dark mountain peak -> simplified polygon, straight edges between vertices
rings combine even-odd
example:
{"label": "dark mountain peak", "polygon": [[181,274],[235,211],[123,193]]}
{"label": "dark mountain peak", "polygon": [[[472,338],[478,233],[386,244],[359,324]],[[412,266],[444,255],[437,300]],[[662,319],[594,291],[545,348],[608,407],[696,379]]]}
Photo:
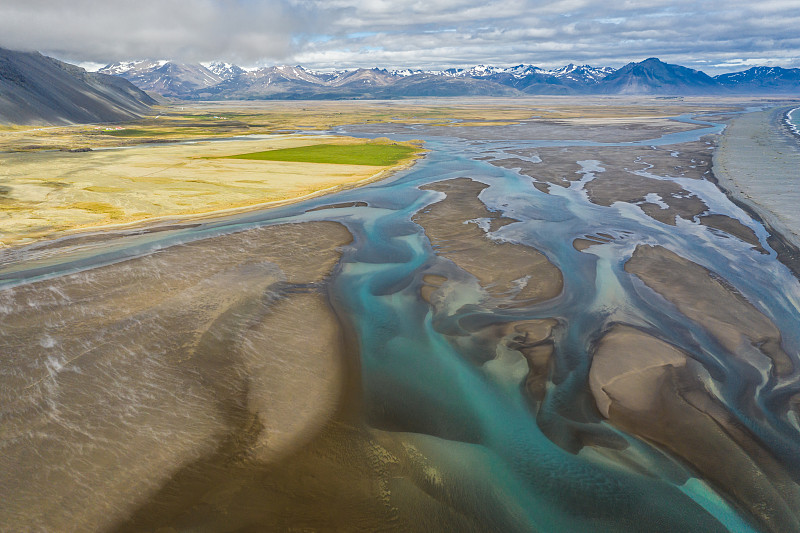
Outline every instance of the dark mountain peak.
{"label": "dark mountain peak", "polygon": [[19,52],[0,48],[0,121],[20,124],[37,123],[60,124],[74,122],[84,123],[129,120],[149,111],[149,106],[156,103],[153,99],[124,79],[99,73],[88,72],[79,67],[44,56],[36,52]]}
{"label": "dark mountain peak", "polygon": [[639,62],[632,62],[621,68],[618,72],[633,71],[643,72],[644,71],[669,72],[682,71],[692,71],[692,69],[664,62],[657,58],[651,57]]}
{"label": "dark mountain peak", "polygon": [[607,94],[706,94],[719,88],[719,84],[712,78],[703,72],[678,65],[670,64],[653,57],[639,62],[632,62],[603,78],[598,85],[598,91]]}

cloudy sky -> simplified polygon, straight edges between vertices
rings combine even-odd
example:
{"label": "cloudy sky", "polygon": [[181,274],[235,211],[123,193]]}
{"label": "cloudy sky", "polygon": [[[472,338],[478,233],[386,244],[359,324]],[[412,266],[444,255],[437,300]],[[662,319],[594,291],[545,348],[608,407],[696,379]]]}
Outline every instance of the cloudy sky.
{"label": "cloudy sky", "polygon": [[183,61],[225,60],[245,66],[291,63],[313,68],[378,67],[396,68],[411,67],[427,68],[487,64],[505,66],[522,63],[554,68],[571,62],[614,67],[653,56],[714,74],[761,65],[800,67],[800,0],[553,0],[147,0],[125,1],[101,0],[2,0],[0,7],[0,47],[35,50],[75,63],[106,63],[129,59],[173,59]]}

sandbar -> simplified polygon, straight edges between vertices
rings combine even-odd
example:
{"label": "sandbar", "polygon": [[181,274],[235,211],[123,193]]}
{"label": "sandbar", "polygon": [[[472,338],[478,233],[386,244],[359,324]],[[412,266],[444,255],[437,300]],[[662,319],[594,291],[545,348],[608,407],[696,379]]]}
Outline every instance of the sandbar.
{"label": "sandbar", "polygon": [[[549,261],[545,255],[532,247],[491,239],[489,233],[516,221],[489,210],[477,196],[488,186],[464,177],[425,185],[422,189],[444,192],[447,196],[415,215],[412,220],[423,227],[437,255],[450,259],[460,268],[476,277],[491,297],[508,299],[508,305],[517,305],[550,299],[559,295],[563,287],[563,277],[559,269]],[[483,219],[489,226],[484,230],[477,221]]]}
{"label": "sandbar", "polygon": [[681,312],[711,333],[730,354],[749,364],[754,364],[765,359],[769,361],[772,373],[778,376],[791,374],[793,367],[793,362],[783,349],[780,331],[770,319],[759,311],[725,280],[716,274],[661,246],[638,245],[632,257],[625,265],[625,270],[639,277],[649,287],[676,305]]}
{"label": "sandbar", "polygon": [[709,481],[739,505],[749,510],[765,530],[774,532],[795,530],[800,524],[797,508],[800,496],[797,486],[755,437],[741,426],[723,404],[707,388],[701,378],[703,371],[691,355],[664,341],[645,332],[623,324],[615,324],[601,338],[595,347],[589,374],[589,386],[601,413],[612,425],[667,449],[691,465]]}
{"label": "sandbar", "polygon": [[771,109],[744,114],[732,120],[721,137],[713,158],[713,173],[720,187],[736,202],[762,220],[772,231],[770,242],[779,254],[779,259],[789,264],[797,273],[800,268],[800,261],[797,250],[800,245],[800,193],[800,139],[789,131],[784,121],[784,116],[791,107],[776,107]]}

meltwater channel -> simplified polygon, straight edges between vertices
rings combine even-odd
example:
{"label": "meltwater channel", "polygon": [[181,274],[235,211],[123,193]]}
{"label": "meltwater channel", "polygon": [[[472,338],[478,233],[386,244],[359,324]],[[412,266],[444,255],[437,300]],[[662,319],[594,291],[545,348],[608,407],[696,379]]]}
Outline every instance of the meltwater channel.
{"label": "meltwater channel", "polygon": [[[798,368],[800,341],[800,283],[768,247],[766,229],[729,201],[710,181],[650,176],[674,181],[704,200],[712,212],[734,217],[754,231],[767,253],[756,253],[750,246],[679,218],[676,226],[661,225],[635,206],[619,202],[608,207],[591,203],[582,186],[602,169],[586,164],[584,179],[543,193],[532,186],[532,179],[476,158],[510,149],[563,146],[671,146],[721,132],[724,126],[686,116],[676,117],[705,127],[637,142],[603,143],[575,140],[553,141],[471,141],[442,137],[423,138],[430,152],[410,170],[375,184],[281,208],[232,216],[178,229],[137,235],[5,267],[0,274],[0,290],[14,291],[16,287],[151,254],[174,245],[265,226],[294,222],[337,221],[353,234],[331,282],[329,299],[357,339],[366,423],[375,428],[433,435],[450,461],[481,461],[481,481],[520,515],[523,528],[533,531],[657,531],[758,531],[757,527],[687,466],[654,447],[603,422],[598,414],[590,424],[564,415],[572,410],[586,411],[586,387],[592,339],[610,323],[621,322],[658,331],[660,337],[697,356],[709,372],[709,384],[736,419],[796,472],[800,471],[799,423],[774,410],[781,399],[800,391],[797,371],[779,379],[764,372],[755,387],[738,375],[718,344],[674,307],[645,297],[624,267],[638,244],[661,245],[723,277],[780,328],[785,349]],[[539,249],[564,275],[564,290],[558,297],[532,306],[499,309],[483,307],[477,284],[464,283],[460,307],[435,311],[418,295],[425,267],[448,260],[437,257],[421,227],[411,220],[413,215],[441,198],[443,193],[419,188],[427,184],[463,176],[489,186],[479,196],[488,208],[518,221],[497,231],[500,238]],[[544,403],[534,415],[521,385],[524,373],[519,360],[497,360],[476,366],[434,324],[464,320],[492,323],[557,317],[564,326],[555,344],[558,381],[549,383]],[[637,474],[589,454],[561,449],[541,429],[545,424],[550,432],[579,430],[595,434],[598,440],[625,441],[627,458],[650,474]],[[602,231],[621,237],[581,253],[572,246],[574,238]],[[353,202],[367,203],[319,210],[313,208]],[[420,134],[396,135],[397,140],[420,138]],[[16,312],[8,299],[2,313]]]}

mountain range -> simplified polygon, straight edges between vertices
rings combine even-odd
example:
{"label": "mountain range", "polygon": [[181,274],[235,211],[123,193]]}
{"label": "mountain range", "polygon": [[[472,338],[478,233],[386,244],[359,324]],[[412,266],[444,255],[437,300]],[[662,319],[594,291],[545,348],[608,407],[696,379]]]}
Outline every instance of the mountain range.
{"label": "mountain range", "polygon": [[640,62],[633,62],[618,69],[572,64],[551,70],[525,64],[508,67],[480,65],[469,68],[434,70],[389,70],[376,68],[317,72],[298,66],[274,66],[255,69],[245,69],[229,63],[185,64],[169,61],[135,61],[111,64],[98,72],[123,77],[143,90],[187,100],[258,99],[306,99],[391,98],[437,96],[514,96],[540,94],[568,95],[573,94],[729,95],[740,94],[800,94],[800,68],[786,69],[778,67],[753,67],[746,71],[710,76],[700,71],[650,58]]}
{"label": "mountain range", "polygon": [[79,67],[47,57],[35,52],[19,52],[0,48],[0,122],[19,124],[43,123],[56,124],[106,122],[129,120],[148,112],[150,106],[156,103],[154,99],[125,79],[101,73],[88,72]]}
{"label": "mountain range", "polygon": [[633,62],[618,69],[571,64],[551,71],[527,64],[508,67],[480,65],[466,69],[420,70],[361,69],[317,72],[298,66],[275,66],[248,70],[229,63],[187,64],[164,60],[131,61],[111,64],[94,73],[34,52],[19,52],[0,48],[0,122],[21,124],[44,123],[53,124],[107,122],[135,119],[157,102],[147,93],[188,100],[273,99],[381,99],[440,96],[498,96],[509,97],[544,94],[563,95],[597,94],[602,95],[800,95],[800,68],[758,67],[712,77],[700,71],[650,58],[640,62]]}

